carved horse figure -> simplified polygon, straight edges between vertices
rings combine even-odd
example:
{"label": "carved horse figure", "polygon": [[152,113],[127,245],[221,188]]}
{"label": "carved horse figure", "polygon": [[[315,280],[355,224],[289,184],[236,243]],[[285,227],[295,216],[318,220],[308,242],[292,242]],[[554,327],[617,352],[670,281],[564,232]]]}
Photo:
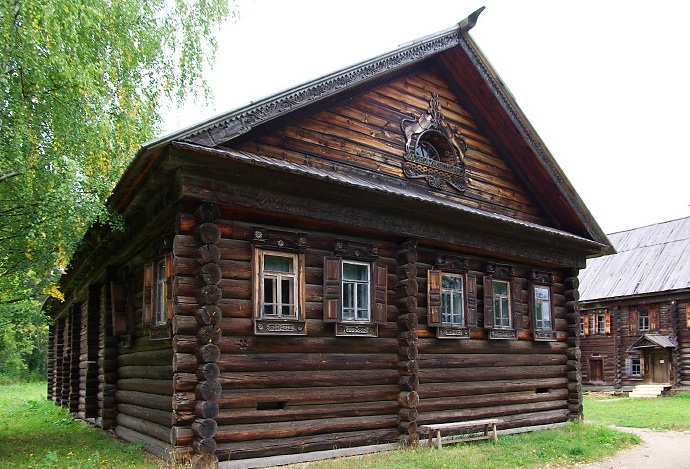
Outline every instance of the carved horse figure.
{"label": "carved horse figure", "polygon": [[403,118],[401,122],[401,129],[404,133],[406,138],[405,150],[409,151],[413,136],[419,134],[432,127],[434,120],[430,112],[423,112],[418,119],[407,118]]}

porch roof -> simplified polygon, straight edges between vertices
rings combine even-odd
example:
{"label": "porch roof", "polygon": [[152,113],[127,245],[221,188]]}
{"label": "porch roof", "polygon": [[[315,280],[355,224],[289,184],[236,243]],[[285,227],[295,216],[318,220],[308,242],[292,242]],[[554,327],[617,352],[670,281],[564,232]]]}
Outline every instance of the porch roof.
{"label": "porch roof", "polygon": [[646,348],[660,347],[665,348],[676,348],[676,343],[669,337],[658,334],[643,334],[634,344],[628,348],[628,351],[636,350]]}

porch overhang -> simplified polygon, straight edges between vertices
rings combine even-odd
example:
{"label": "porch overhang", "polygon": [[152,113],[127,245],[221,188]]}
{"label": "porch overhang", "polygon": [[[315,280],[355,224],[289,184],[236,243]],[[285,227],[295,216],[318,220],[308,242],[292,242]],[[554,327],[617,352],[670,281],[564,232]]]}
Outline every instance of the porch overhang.
{"label": "porch overhang", "polygon": [[627,352],[643,349],[654,348],[658,347],[665,348],[676,348],[677,344],[669,337],[658,334],[644,334],[632,345],[628,348]]}

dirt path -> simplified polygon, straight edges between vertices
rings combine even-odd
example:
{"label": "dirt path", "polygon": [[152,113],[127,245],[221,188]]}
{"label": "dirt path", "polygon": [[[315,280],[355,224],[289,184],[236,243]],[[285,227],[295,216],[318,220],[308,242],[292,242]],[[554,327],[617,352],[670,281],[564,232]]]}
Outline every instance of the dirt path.
{"label": "dirt path", "polygon": [[636,434],[642,438],[644,443],[619,453],[615,456],[596,463],[574,466],[578,469],[654,469],[659,468],[690,469],[690,432],[662,431],[656,431],[647,429],[627,428],[618,428],[619,430],[626,431]]}

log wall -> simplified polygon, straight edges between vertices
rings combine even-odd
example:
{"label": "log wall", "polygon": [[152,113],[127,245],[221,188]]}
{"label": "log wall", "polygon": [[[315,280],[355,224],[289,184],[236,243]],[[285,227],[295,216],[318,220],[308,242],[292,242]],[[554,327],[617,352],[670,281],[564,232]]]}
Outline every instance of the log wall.
{"label": "log wall", "polygon": [[290,123],[266,135],[250,135],[247,142],[240,145],[238,149],[298,164],[328,170],[335,163],[360,168],[380,174],[392,176],[397,180],[407,184],[411,191],[427,188],[426,181],[405,179],[401,166],[402,156],[405,152],[405,136],[400,127],[402,119],[416,118],[428,110],[432,93],[438,93],[445,122],[452,128],[458,128],[468,147],[464,160],[467,177],[472,180],[464,194],[452,191],[436,192],[439,198],[459,202],[464,205],[547,226],[549,222],[533,199],[530,192],[480,128],[473,115],[443,79],[438,69],[432,68],[414,75],[403,77],[332,105],[327,110]]}

